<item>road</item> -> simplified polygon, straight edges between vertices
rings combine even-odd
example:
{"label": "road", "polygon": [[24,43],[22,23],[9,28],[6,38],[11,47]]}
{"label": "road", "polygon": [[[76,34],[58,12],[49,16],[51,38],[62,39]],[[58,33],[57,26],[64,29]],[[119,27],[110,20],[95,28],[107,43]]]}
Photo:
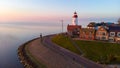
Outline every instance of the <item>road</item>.
{"label": "road", "polygon": [[[56,46],[56,44],[55,44],[51,41],[51,37],[52,37],[50,34],[48,37],[47,35],[44,39],[43,43],[49,48],[55,52],[61,55],[64,59],[67,64],[68,62],[68,66],[69,64],[75,62],[73,63],[77,63],[81,65],[85,68],[109,68],[109,67],[101,65],[102,64],[98,64],[92,61],[80,56],[76,58],[78,59],[77,62],[72,59],[68,56],[67,57],[67,53],[62,53],[58,52],[58,48],[55,48],[54,45]],[[71,68],[73,67],[69,67],[67,68]],[[78,67],[74,67],[72,68],[76,68]],[[81,68],[80,66],[79,68]],[[64,44],[64,43],[63,42],[63,44]],[[71,51],[71,53],[72,53],[72,52]],[[73,52],[73,54],[74,54],[74,53]],[[76,66],[76,65],[75,64],[75,66]]]}
{"label": "road", "polygon": [[[41,63],[45,65],[46,65],[47,68],[85,68],[83,67],[82,66],[82,65],[74,61],[69,59],[58,53],[52,50],[44,45],[40,42],[40,39],[37,39],[31,42],[27,45],[28,47],[28,49],[32,56],[34,56],[34,58],[35,58]],[[45,40],[46,42],[47,37]]]}

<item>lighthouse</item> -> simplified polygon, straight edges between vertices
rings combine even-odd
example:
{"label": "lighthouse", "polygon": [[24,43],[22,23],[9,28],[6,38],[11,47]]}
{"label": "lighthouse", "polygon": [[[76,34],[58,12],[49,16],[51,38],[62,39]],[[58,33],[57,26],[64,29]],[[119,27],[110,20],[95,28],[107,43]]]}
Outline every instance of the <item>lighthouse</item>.
{"label": "lighthouse", "polygon": [[83,27],[80,25],[78,25],[78,16],[76,12],[74,12],[74,15],[72,17],[72,24],[70,25],[68,24],[67,28],[67,32],[69,36],[73,38],[74,37],[75,38],[79,38],[80,34],[80,29]]}
{"label": "lighthouse", "polygon": [[72,18],[72,25],[78,25],[78,16],[76,12],[74,12],[74,14]]}

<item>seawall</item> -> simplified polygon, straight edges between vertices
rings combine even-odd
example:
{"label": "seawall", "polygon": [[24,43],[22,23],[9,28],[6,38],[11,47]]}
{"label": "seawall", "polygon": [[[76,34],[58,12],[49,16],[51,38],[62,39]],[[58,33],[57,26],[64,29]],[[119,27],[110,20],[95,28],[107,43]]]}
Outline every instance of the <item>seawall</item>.
{"label": "seawall", "polygon": [[27,45],[28,44],[34,40],[39,39],[37,38],[32,40],[31,40],[25,43],[18,48],[18,56],[20,60],[20,61],[24,66],[26,68],[38,68],[37,64],[36,64],[31,60],[30,56],[28,56],[25,49]]}
{"label": "seawall", "polygon": [[[99,64],[93,62],[89,60],[74,53],[69,51],[69,50],[63,48],[54,43],[52,43],[51,39],[52,35],[47,35],[49,36],[45,36],[43,42],[41,43],[45,45],[41,45],[37,44],[37,46],[45,48],[43,50],[42,48],[39,54],[41,54],[40,59],[42,56],[42,59],[44,59],[46,63],[49,62],[50,62],[49,65],[50,63],[51,68],[55,67],[55,65],[59,67],[60,68],[60,66],[63,65],[65,66],[61,67],[62,68],[67,68],[65,67],[66,65],[71,66],[69,65],[73,66],[73,67],[69,67],[69,68],[73,68],[74,67],[75,68],[85,68],[83,67],[88,68],[103,68],[103,66]],[[37,43],[41,40],[32,39],[34,40],[31,40],[25,43],[18,48],[18,54],[20,61],[24,66],[26,68],[38,68],[38,65],[32,61],[29,55],[28,55],[26,51],[26,47],[31,41],[32,43],[31,45],[33,50],[33,47],[36,51],[37,50],[39,49],[35,49],[34,46],[35,44],[36,46],[36,42]],[[52,62],[53,66],[51,66],[51,62]],[[59,62],[61,64],[58,64],[58,60]],[[44,51],[46,52],[41,52]],[[47,61],[46,59],[47,57]],[[49,61],[48,60],[49,57]],[[61,60],[62,58],[62,62]],[[108,68],[107,66],[106,68]]]}

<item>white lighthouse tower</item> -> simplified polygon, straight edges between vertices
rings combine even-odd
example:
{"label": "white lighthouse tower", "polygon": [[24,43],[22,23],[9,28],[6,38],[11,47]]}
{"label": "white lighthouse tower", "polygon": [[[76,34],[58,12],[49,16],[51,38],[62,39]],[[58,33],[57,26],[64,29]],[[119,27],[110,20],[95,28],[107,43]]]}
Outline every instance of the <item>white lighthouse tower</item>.
{"label": "white lighthouse tower", "polygon": [[72,25],[78,25],[78,16],[76,12],[74,12],[74,14],[72,18]]}
{"label": "white lighthouse tower", "polygon": [[80,29],[83,27],[80,25],[78,25],[78,16],[76,12],[74,12],[74,14],[72,18],[72,25],[69,25],[68,23],[67,30],[68,35],[75,38],[75,37],[78,38],[80,37]]}

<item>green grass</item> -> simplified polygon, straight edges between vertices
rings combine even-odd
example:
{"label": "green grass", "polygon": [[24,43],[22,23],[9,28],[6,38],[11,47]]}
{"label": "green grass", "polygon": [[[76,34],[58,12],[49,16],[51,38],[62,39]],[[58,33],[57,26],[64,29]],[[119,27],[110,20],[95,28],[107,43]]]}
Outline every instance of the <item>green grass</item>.
{"label": "green grass", "polygon": [[75,41],[79,46],[84,53],[84,56],[94,61],[102,63],[120,63],[120,44],[112,43],[97,42],[95,41],[86,41],[78,40],[76,41]]}
{"label": "green grass", "polygon": [[61,35],[57,35],[51,39],[53,40],[52,41],[57,44],[71,51],[79,54],[79,52],[75,47],[74,45],[73,47],[73,45],[69,38],[65,36]]}
{"label": "green grass", "polygon": [[[116,63],[120,63],[120,44],[112,43],[99,42],[95,41],[88,41],[78,40],[73,41],[77,44],[82,51],[83,52],[83,56],[87,58],[96,62],[110,64],[111,63],[112,64]],[[70,50],[71,51],[75,52],[75,53],[79,54],[79,52],[78,51],[70,41],[69,38],[62,35],[59,35],[55,36],[52,40],[52,41],[61,46],[65,48]]]}

